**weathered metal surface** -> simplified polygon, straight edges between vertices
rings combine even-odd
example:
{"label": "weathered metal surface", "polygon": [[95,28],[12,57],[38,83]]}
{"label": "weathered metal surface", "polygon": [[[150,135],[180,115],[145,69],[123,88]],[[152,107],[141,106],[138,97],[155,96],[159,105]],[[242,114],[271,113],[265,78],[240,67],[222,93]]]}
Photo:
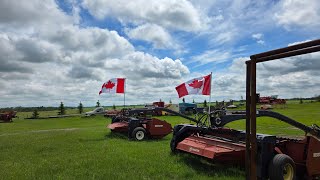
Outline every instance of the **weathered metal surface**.
{"label": "weathered metal surface", "polygon": [[172,132],[172,128],[171,124],[170,124],[165,121],[154,118],[152,120],[147,122],[146,127],[146,128],[151,136],[156,137],[163,137],[171,133]]}
{"label": "weathered metal surface", "polygon": [[113,131],[118,132],[124,132],[128,131],[128,122],[117,122],[110,124],[106,127]]}
{"label": "weathered metal surface", "polygon": [[211,159],[218,160],[218,159],[223,160],[229,160],[236,161],[240,162],[243,161],[245,152],[245,145],[241,143],[226,142],[226,141],[218,139],[199,136],[194,135],[187,138],[182,141],[177,145],[177,149],[194,154],[206,157]]}
{"label": "weathered metal surface", "polygon": [[312,137],[310,137],[309,142],[309,144],[307,152],[306,166],[308,175],[312,177],[313,176],[317,175],[320,176],[320,145],[319,140],[316,139]]}
{"label": "weathered metal surface", "polygon": [[250,70],[251,66],[250,61],[247,61],[246,64],[246,101],[246,157],[245,161],[246,171],[246,179],[249,180],[250,178],[251,171],[250,168],[250,159],[251,155],[250,142],[250,99],[250,90],[249,92],[250,86]]}

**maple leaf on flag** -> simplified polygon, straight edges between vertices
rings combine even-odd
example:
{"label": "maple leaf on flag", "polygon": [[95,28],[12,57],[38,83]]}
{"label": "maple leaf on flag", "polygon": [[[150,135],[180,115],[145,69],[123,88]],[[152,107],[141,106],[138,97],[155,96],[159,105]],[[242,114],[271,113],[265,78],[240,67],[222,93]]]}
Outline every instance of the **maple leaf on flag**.
{"label": "maple leaf on flag", "polygon": [[202,88],[201,87],[203,83],[203,81],[200,81],[196,79],[194,79],[191,83],[187,84],[190,86],[196,89]]}
{"label": "maple leaf on flag", "polygon": [[115,87],[115,83],[113,83],[113,82],[109,80],[104,86],[106,89],[113,89],[114,85]]}

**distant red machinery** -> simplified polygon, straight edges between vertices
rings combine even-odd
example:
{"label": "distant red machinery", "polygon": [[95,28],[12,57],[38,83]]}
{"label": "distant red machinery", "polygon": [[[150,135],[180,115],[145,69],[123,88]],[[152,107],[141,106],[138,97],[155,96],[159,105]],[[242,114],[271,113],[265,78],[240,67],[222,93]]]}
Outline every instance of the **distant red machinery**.
{"label": "distant red machinery", "polygon": [[122,112],[120,111],[122,110],[107,110],[104,115],[106,117],[113,117]]}
{"label": "distant red machinery", "polygon": [[161,101],[157,102],[152,102],[154,103],[147,105],[149,104],[145,105],[145,108],[152,109],[154,109],[152,113],[152,115],[159,116],[163,115],[162,114],[162,110],[158,110],[153,108],[160,107],[165,107],[165,103]]}
{"label": "distant red machinery", "polygon": [[286,104],[286,100],[284,99],[278,99],[278,96],[276,95],[270,96],[260,97],[260,94],[257,94],[258,98],[256,99],[258,99],[258,103],[263,104]]}
{"label": "distant red machinery", "polygon": [[0,115],[0,121],[5,122],[13,122],[12,118],[15,118],[16,117],[16,113],[18,112],[15,111],[11,111],[7,112],[1,112]]}

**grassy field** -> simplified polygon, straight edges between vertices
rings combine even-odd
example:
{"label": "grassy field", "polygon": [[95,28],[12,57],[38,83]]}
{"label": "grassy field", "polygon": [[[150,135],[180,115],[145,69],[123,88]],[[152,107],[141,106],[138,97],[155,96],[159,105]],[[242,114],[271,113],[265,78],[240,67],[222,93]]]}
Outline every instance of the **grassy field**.
{"label": "grassy field", "polygon": [[[214,164],[202,158],[186,154],[182,154],[174,155],[170,153],[169,143],[172,136],[171,134],[161,140],[149,140],[142,142],[129,141],[126,136],[112,133],[104,127],[112,121],[102,116],[88,117],[73,117],[52,119],[34,120],[23,120],[29,113],[18,113],[19,119],[15,119],[14,123],[0,123],[0,179],[213,179],[244,179],[244,171],[238,167],[226,167]],[[305,124],[310,125],[314,123],[320,124],[320,103],[309,103],[299,104],[296,102],[292,102],[284,109],[280,107],[273,110],[280,112]],[[302,132],[284,123],[268,118],[259,118],[257,124],[258,132],[280,135],[301,136]],[[164,116],[160,119],[165,119],[172,124],[189,123],[189,121],[173,116]],[[237,121],[228,125],[228,127],[239,129],[244,129],[245,126],[244,121]],[[40,112],[40,116],[51,114],[57,112]]]}

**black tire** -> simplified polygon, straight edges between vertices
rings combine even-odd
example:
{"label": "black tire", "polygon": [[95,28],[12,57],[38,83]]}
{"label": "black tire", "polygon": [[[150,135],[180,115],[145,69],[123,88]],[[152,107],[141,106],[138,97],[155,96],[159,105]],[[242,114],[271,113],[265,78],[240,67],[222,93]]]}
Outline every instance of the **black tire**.
{"label": "black tire", "polygon": [[291,180],[295,179],[296,169],[296,167],[294,161],[288,155],[282,154],[276,154],[270,162],[268,167],[269,175],[270,180]]}
{"label": "black tire", "polygon": [[176,153],[177,152],[176,145],[176,140],[174,136],[171,140],[170,144],[170,148],[172,152],[172,153]]}
{"label": "black tire", "polygon": [[144,140],[146,137],[146,130],[143,128],[141,127],[137,127],[133,130],[132,135],[132,136],[135,140],[140,141]]}

